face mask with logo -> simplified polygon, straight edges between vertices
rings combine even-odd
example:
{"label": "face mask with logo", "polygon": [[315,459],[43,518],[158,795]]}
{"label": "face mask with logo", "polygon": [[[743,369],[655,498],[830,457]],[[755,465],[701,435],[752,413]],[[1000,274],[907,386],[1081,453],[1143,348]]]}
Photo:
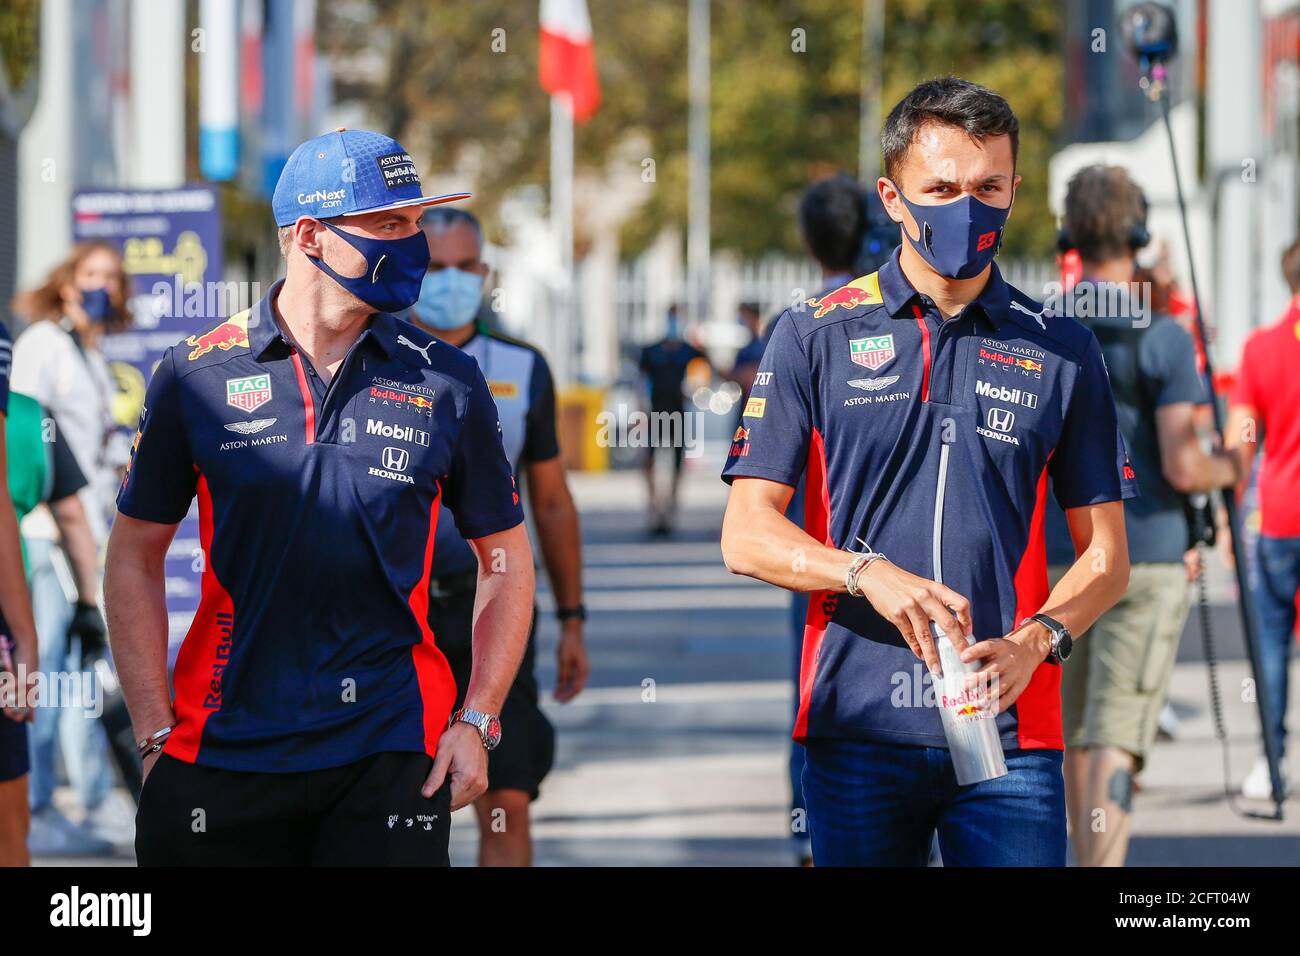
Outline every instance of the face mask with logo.
{"label": "face mask with logo", "polygon": [[316,266],[345,289],[380,312],[396,313],[411,307],[420,295],[421,283],[429,263],[428,242],[422,231],[401,239],[379,239],[351,234],[323,220],[323,225],[361,253],[366,263],[366,272],[357,278],[340,275],[319,257],[308,257]]}
{"label": "face mask with logo", "polygon": [[980,273],[997,254],[1010,209],[991,206],[969,195],[941,205],[919,205],[910,201],[895,184],[899,196],[919,227],[919,237],[915,239],[902,230],[913,247],[939,274],[952,279],[972,278]]}
{"label": "face mask with logo", "polygon": [[482,279],[481,275],[450,267],[425,274],[419,296],[413,308],[416,318],[422,323],[437,330],[448,330],[462,327],[473,320],[478,311],[482,296]]}
{"label": "face mask with logo", "polygon": [[112,305],[108,288],[81,290],[81,308],[92,321],[97,323],[105,321],[111,315]]}

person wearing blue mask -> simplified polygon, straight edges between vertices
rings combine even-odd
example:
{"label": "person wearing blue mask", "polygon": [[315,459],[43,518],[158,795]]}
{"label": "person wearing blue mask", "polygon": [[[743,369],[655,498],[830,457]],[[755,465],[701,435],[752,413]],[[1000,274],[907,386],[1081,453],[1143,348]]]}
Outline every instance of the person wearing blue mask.
{"label": "person wearing blue mask", "polygon": [[[141,865],[447,865],[451,811],[476,799],[487,786],[488,751],[513,732],[499,717],[525,649],[533,602],[532,554],[491,391],[473,359],[393,314],[415,304],[431,257],[418,223],[427,206],[467,198],[467,194],[424,195],[412,157],[382,133],[340,129],[301,143],[282,170],[271,203],[287,271],[260,302],[167,350],[150,383],[109,544],[105,589],[110,635],[145,772],[137,821],[136,854]],[[443,622],[428,615],[429,583],[443,504],[474,554],[473,663],[461,700],[442,644]],[[204,561],[201,600],[168,684],[164,561],[179,523],[197,498]],[[206,810],[207,831],[195,833],[189,815],[199,805]]]}
{"label": "person wearing blue mask", "polygon": [[[557,439],[555,388],[546,358],[533,346],[502,334],[479,319],[488,267],[483,258],[483,232],[477,217],[459,209],[441,206],[425,213],[423,230],[429,244],[430,262],[410,318],[437,338],[474,356],[496,401],[505,449],[513,470],[527,492],[531,515],[554,597],[560,632],[556,648],[555,701],[571,701],[585,687],[589,666],[583,635],[586,612],[582,602],[581,545],[578,513],[568,486]],[[535,646],[536,614],[522,664],[507,696],[500,719],[512,732],[491,755],[487,791],[474,802],[479,822],[479,864],[485,866],[527,866],[533,859],[528,810],[554,760],[554,728],[540,709]],[[475,556],[449,513],[439,519],[430,584],[429,616],[457,681],[458,699],[465,693],[472,663],[472,618],[477,582]]]}
{"label": "person wearing blue mask", "polygon": [[[78,493],[95,546],[87,552],[69,546],[51,509],[41,505],[26,516],[22,526],[29,562],[29,580],[43,659],[50,671],[89,674],[84,664],[95,650],[75,622],[98,621],[99,553],[106,541],[121,463],[113,451],[118,429],[111,410],[116,387],[101,345],[107,335],[129,328],[128,287],[120,250],[106,241],[78,243],[39,285],[15,297],[12,310],[28,323],[14,343],[13,391],[39,402],[57,424],[60,440],[69,447],[87,483]],[[34,856],[102,855],[112,852],[113,844],[130,843],[135,806],[114,789],[116,780],[103,730],[85,708],[64,706],[38,709],[32,726],[30,790],[32,817],[29,845]],[[53,804],[60,756],[83,813],[84,823],[76,826]],[[79,593],[70,596],[64,584],[69,568]]]}
{"label": "person wearing blue mask", "polygon": [[[1060,675],[1074,642],[1126,591],[1129,569],[1123,501],[1138,494],[1098,341],[1086,326],[1051,312],[1004,280],[994,262],[1017,188],[1018,120],[1003,96],[963,79],[944,77],[919,84],[890,111],[881,136],[885,173],[875,186],[900,233],[900,246],[880,269],[791,307],[776,322],[722,476],[732,485],[720,538],[725,565],[732,571],[808,594],[794,736],[806,746],[802,783],[815,865],[925,866],[936,834],[944,865],[1064,866],[1067,846]],[[989,721],[1005,757],[1005,773],[961,784],[943,722]],[[1049,477],[1080,558],[1049,588],[1043,521]],[[939,630],[964,664],[978,669],[968,694],[942,694]],[[806,490],[803,529],[784,515],[801,476]]]}

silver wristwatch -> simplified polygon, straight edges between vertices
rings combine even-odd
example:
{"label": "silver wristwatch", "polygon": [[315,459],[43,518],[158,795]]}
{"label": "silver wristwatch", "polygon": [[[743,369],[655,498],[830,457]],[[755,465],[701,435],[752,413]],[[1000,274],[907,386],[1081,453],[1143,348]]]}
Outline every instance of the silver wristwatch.
{"label": "silver wristwatch", "polygon": [[500,741],[502,732],[500,722],[497,716],[470,709],[463,708],[451,714],[448,727],[457,722],[464,722],[476,728],[479,732],[484,748],[490,751],[496,748]]}

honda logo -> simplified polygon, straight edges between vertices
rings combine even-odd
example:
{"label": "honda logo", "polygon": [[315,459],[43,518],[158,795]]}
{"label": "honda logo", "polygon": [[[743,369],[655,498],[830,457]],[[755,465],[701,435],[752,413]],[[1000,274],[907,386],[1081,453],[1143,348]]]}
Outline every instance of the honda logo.
{"label": "honda logo", "polygon": [[406,470],[409,459],[409,453],[404,449],[388,446],[383,449],[382,463],[384,468],[391,471],[402,472]]}
{"label": "honda logo", "polygon": [[1014,424],[1015,414],[1009,410],[995,407],[988,410],[986,419],[988,427],[992,430],[1000,432],[1010,432]]}

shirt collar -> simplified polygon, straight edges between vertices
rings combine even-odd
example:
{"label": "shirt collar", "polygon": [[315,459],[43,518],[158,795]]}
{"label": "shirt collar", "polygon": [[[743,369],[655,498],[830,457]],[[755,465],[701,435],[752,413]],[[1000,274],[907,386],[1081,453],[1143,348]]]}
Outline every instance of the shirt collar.
{"label": "shirt collar", "polygon": [[[879,287],[884,304],[892,318],[913,319],[914,315],[909,306],[920,305],[920,295],[907,278],[900,264],[901,246],[898,246],[878,274]],[[978,296],[966,308],[977,308],[994,327],[999,327],[1009,318],[1010,288],[1002,277],[997,264],[993,263],[985,286]]]}
{"label": "shirt collar", "polygon": [[[281,331],[275,317],[273,305],[284,283],[284,279],[278,279],[271,287],[268,292],[253,309],[253,317],[248,326],[249,347],[254,357],[260,360],[276,343],[283,343],[284,348],[292,348],[292,343]],[[368,340],[374,342],[387,358],[392,358],[396,352],[397,321],[391,314],[376,311],[372,316],[368,325],[358,338],[358,344]]]}

